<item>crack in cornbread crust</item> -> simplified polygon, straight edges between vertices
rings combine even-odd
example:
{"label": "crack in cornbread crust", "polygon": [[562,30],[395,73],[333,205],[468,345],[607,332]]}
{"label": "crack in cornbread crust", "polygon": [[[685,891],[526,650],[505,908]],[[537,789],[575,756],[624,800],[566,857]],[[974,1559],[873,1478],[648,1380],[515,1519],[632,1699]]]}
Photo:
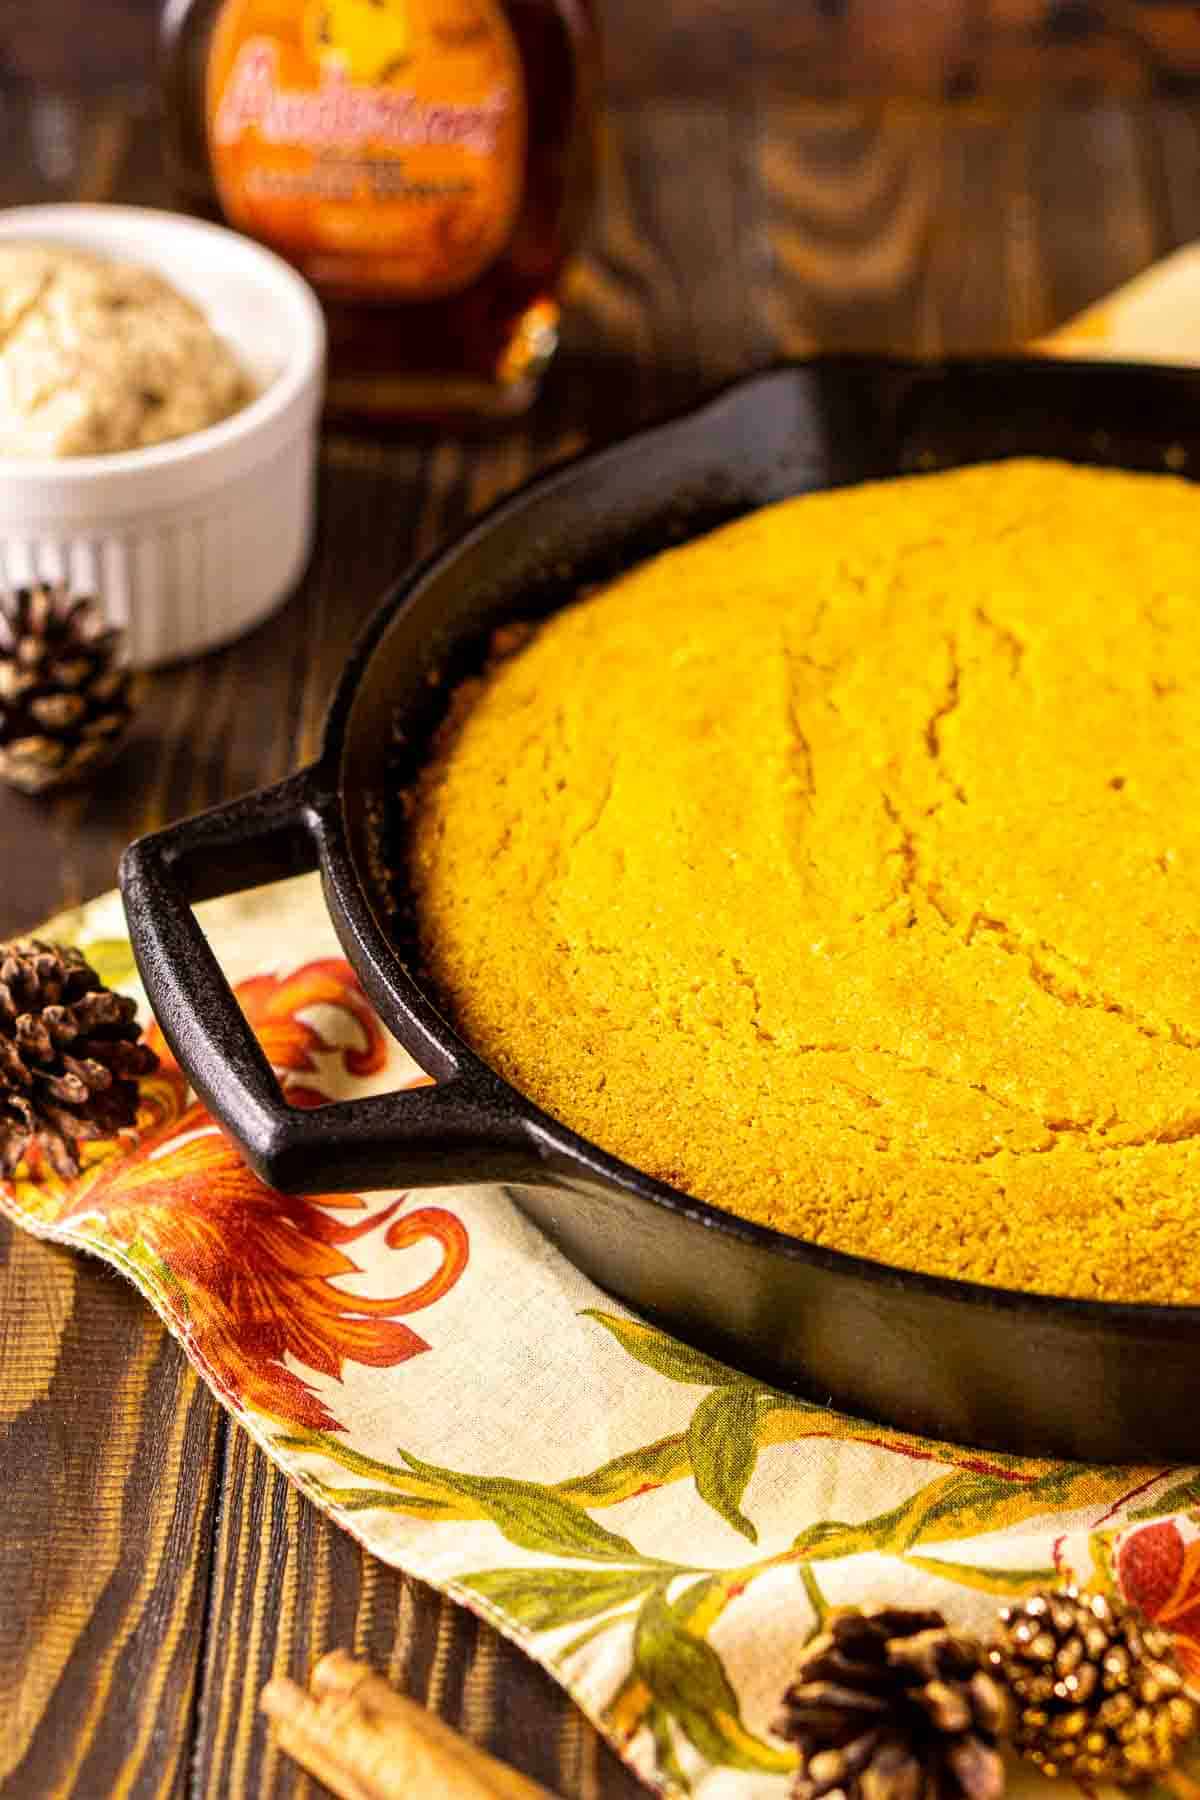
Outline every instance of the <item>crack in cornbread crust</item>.
{"label": "crack in cornbread crust", "polygon": [[1036,1290],[1125,1300],[1200,1301],[1200,817],[1191,796],[1200,747],[1200,495],[1182,480],[1022,461],[882,483],[783,503],[658,558],[557,616],[459,697],[412,801],[411,873],[426,967],[463,1032],[506,1077],[565,1122],[649,1172],[754,1220],[894,1264]]}

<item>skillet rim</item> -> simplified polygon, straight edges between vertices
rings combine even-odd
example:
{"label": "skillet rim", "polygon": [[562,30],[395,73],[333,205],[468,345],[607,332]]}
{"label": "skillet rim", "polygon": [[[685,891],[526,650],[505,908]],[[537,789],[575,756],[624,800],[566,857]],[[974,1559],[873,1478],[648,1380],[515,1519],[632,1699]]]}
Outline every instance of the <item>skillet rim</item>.
{"label": "skillet rim", "polygon": [[[689,405],[597,447],[586,448],[534,475],[469,520],[453,537],[409,568],[393,583],[354,642],[327,709],[314,774],[322,777],[335,804],[323,810],[319,862],[336,923],[354,926],[349,956],[357,949],[378,974],[398,1017],[385,1021],[414,1057],[434,1047],[453,1079],[501,1104],[535,1150],[554,1158],[544,1185],[571,1193],[563,1168],[740,1242],[779,1261],[798,1263],[864,1286],[910,1292],[941,1304],[1018,1315],[1077,1331],[1200,1342],[1200,1304],[1116,1301],[1023,1290],[913,1269],[844,1251],[745,1218],[646,1173],[554,1118],[493,1069],[456,1030],[403,961],[380,922],[350,842],[343,777],[348,726],[355,703],[367,684],[377,649],[395,618],[482,539],[579,476],[640,453],[658,438],[702,426],[732,403],[744,405],[753,390],[791,383],[813,371],[932,380],[996,376],[1014,369],[1048,382],[1138,377],[1163,386],[1193,386],[1200,401],[1200,368],[1112,359],[1064,358],[1025,353],[921,358],[869,353],[822,352],[778,361],[725,382]],[[464,1185],[493,1185],[483,1177],[450,1176]],[[889,479],[909,471],[891,469],[858,480]],[[1084,466],[1129,467],[1119,461]]]}

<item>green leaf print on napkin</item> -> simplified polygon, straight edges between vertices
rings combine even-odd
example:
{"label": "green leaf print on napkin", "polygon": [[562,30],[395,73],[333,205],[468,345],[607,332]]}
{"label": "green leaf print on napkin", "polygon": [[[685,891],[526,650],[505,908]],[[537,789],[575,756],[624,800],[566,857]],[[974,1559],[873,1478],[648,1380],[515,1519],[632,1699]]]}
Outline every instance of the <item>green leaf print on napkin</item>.
{"label": "green leaf print on napkin", "polygon": [[131,945],[127,937],[88,936],[88,907],[75,907],[60,913],[38,929],[36,935],[45,940],[80,948],[104,985],[113,988],[125,987],[137,980],[137,968]]}
{"label": "green leaf print on napkin", "polygon": [[1028,1474],[1019,1467],[980,1470],[978,1458],[971,1457],[970,1466],[945,1472],[895,1507],[861,1521],[821,1520],[806,1526],[795,1539],[793,1548],[822,1560],[840,1559],[870,1551],[904,1555],[920,1543],[936,1543],[973,1536],[1099,1499],[1114,1499],[1129,1486],[1129,1471],[1078,1464],[1061,1465],[1040,1473],[1033,1463]]}
{"label": "green leaf print on napkin", "polygon": [[611,1333],[629,1354],[655,1372],[677,1382],[709,1386],[758,1385],[753,1378],[742,1374],[671,1338],[664,1333],[638,1320],[605,1313],[597,1309],[585,1309],[579,1316],[595,1320]]}
{"label": "green leaf print on napkin", "polygon": [[760,1397],[748,1386],[717,1387],[696,1409],[687,1433],[687,1446],[698,1495],[753,1544],[758,1542],[757,1530],[741,1510],[741,1501],[754,1470],[758,1457],[757,1429]]}
{"label": "green leaf print on napkin", "polygon": [[664,1578],[643,1566],[631,1569],[534,1569],[519,1567],[488,1570],[462,1576],[459,1582],[530,1630],[543,1631],[591,1619],[640,1599]]}
{"label": "green leaf print on napkin", "polygon": [[81,945],[84,955],[104,985],[116,989],[126,986],[137,978],[137,969],[129,941],[121,938],[96,939]]}
{"label": "green leaf print on napkin", "polygon": [[355,1473],[371,1476],[379,1485],[366,1488],[335,1486],[306,1473],[304,1480],[323,1500],[350,1510],[390,1510],[417,1516],[490,1520],[508,1541],[521,1548],[567,1558],[624,1563],[679,1572],[680,1565],[642,1556],[628,1539],[607,1529],[553,1485],[504,1477],[470,1475],[424,1461],[401,1449],[398,1464],[389,1464],[354,1451],[325,1431],[308,1430],[278,1435],[275,1441],[280,1448],[313,1452]]}
{"label": "green leaf print on napkin", "polygon": [[795,1755],[771,1748],[749,1733],[742,1721],[738,1699],[719,1656],[703,1635],[709,1624],[707,1603],[712,1592],[724,1588],[719,1578],[713,1577],[689,1587],[681,1597],[672,1602],[661,1592],[654,1593],[642,1607],[635,1633],[632,1670],[611,1710],[614,1721],[630,1710],[659,1737],[668,1719],[702,1755],[712,1763],[754,1772],[786,1773],[795,1767]]}
{"label": "green leaf print on napkin", "polygon": [[1128,1517],[1130,1522],[1188,1511],[1200,1505],[1200,1470],[1192,1469],[1183,1478],[1153,1501],[1130,1511]]}
{"label": "green leaf print on napkin", "polygon": [[1022,1569],[980,1566],[946,1559],[909,1554],[905,1559],[908,1565],[957,1584],[995,1595],[1012,1596],[1035,1592],[1040,1588],[1057,1586],[1060,1576],[1053,1565]]}
{"label": "green leaf print on napkin", "polygon": [[478,1477],[462,1474],[423,1462],[405,1451],[400,1453],[411,1470],[475,1501],[509,1541],[522,1548],[596,1560],[641,1561],[632,1542],[594,1521],[587,1513],[565,1501],[545,1485],[503,1477]]}

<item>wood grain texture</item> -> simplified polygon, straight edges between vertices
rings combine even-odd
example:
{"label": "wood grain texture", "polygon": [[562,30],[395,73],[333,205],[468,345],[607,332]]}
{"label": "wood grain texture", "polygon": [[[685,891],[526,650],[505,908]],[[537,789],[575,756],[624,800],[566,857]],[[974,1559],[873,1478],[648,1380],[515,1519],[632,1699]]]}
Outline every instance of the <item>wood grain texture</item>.
{"label": "wood grain texture", "polygon": [[17,1800],[53,1795],[172,1795],[184,1792],[196,1701],[219,1475],[216,1449],[224,1427],[217,1407],[147,1308],[116,1277],[5,1228],[0,1243],[0,1490],[4,1495],[0,1569],[0,1795]]}
{"label": "wood grain texture", "polygon": [[[324,705],[355,633],[397,570],[538,467],[695,398],[708,386],[780,354],[820,346],[971,350],[1018,342],[1044,330],[1200,227],[1200,113],[1183,99],[1013,109],[976,99],[947,109],[916,102],[773,97],[769,50],[749,37],[732,47],[744,86],[699,100],[660,92],[655,104],[613,103],[605,125],[603,206],[571,280],[564,348],[537,411],[519,427],[477,442],[329,437],[322,457],[322,537],[306,581],[273,621],[239,645],[157,677],[128,747],[113,772],[83,794],[46,805],[0,795],[0,934],[111,884],[118,850],[136,832],[281,775],[315,753]],[[0,1227],[0,1718],[0,1797],[126,1794],[244,1800],[313,1795],[318,1789],[271,1748],[256,1704],[261,1685],[277,1671],[302,1679],[322,1652],[340,1643],[566,1800],[632,1800],[638,1786],[554,1685],[493,1631],[370,1558],[295,1493],[201,1388],[150,1313],[115,1276]],[[155,120],[145,108],[27,96],[0,106],[0,202],[109,193],[148,203],[163,198]],[[994,31],[1032,29],[1026,0],[988,0]]]}
{"label": "wood grain texture", "polygon": [[[0,1795],[19,1800],[61,1795],[174,1795],[186,1792],[199,1681],[224,1418],[153,1314],[123,1282],[98,1265],[38,1243],[0,1224],[0,1707]],[[46,809],[10,795],[0,826],[5,853],[4,932],[30,924],[56,905],[110,880],[120,833],[147,808],[149,783],[128,781],[129,756],[104,794]],[[122,108],[108,107],[81,112],[54,98],[0,107],[0,201],[100,196],[117,182],[135,137]],[[177,711],[182,699],[157,696],[137,736],[153,728],[160,700]],[[89,830],[73,825],[86,811]]]}

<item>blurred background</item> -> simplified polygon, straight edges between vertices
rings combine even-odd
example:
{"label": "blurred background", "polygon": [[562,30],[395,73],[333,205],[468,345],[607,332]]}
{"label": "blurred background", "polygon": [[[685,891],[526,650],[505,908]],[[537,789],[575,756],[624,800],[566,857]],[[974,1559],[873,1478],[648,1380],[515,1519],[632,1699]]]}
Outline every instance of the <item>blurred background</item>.
{"label": "blurred background", "polygon": [[[658,0],[599,0],[610,95],[633,98],[647,91],[768,88],[825,98],[883,95],[965,98],[980,94],[1027,97],[1030,87],[1088,93],[1186,92],[1200,83],[1200,7],[1180,0]],[[148,84],[158,0],[5,0],[0,21],[0,79],[11,89],[28,82],[120,88],[135,98]]]}
{"label": "blurred background", "polygon": [[[604,63],[603,184],[589,249],[571,280],[564,356],[551,385],[573,366],[572,346],[586,346],[585,381],[614,356],[636,366],[611,426],[690,400],[697,388],[779,355],[826,347],[936,352],[1010,347],[1048,330],[1200,230],[1200,6],[1176,0],[633,0],[597,0]],[[163,201],[155,49],[160,0],[5,0],[0,9],[0,200],[117,197],[159,205]],[[603,431],[613,395],[604,382],[594,394],[595,429]],[[697,290],[690,269],[708,271]]]}
{"label": "blurred background", "polygon": [[[962,97],[978,94],[1027,95],[1030,85],[1087,92],[1184,92],[1200,84],[1200,8],[1177,0],[695,0],[599,0],[610,95],[633,95],[664,88],[678,92],[762,85],[823,97],[891,94]],[[6,0],[0,21],[0,79],[13,89],[28,83],[107,86],[138,94],[148,85],[158,0]]]}

